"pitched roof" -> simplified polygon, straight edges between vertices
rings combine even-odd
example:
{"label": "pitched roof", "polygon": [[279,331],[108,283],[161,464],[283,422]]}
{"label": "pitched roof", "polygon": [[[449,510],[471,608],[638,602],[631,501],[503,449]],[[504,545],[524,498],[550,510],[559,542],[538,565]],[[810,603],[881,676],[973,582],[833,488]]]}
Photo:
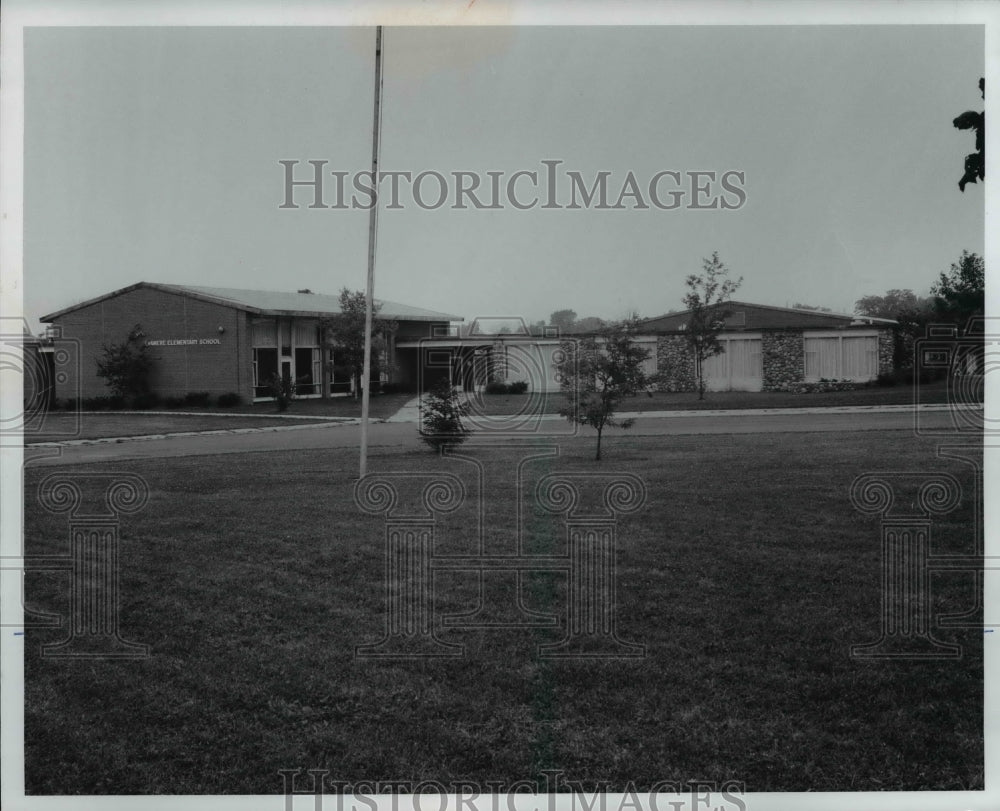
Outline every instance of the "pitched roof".
{"label": "pitched roof", "polygon": [[[831,320],[842,321],[846,324],[893,325],[898,323],[894,320],[861,315],[848,314],[798,308],[793,308],[739,301],[728,301],[723,303],[711,305],[710,309],[721,307],[728,309],[735,308],[747,308],[801,316],[805,320]],[[681,317],[689,315],[692,311],[688,309],[643,319],[643,323],[659,321],[666,319],[675,320]]]}
{"label": "pitched roof", "polygon": [[[252,290],[142,282],[71,306],[42,317],[40,321],[50,321],[65,314],[139,288],[149,288],[208,301],[246,311],[258,315],[322,317],[341,313],[339,295]],[[394,320],[417,321],[464,321],[460,316],[411,306],[381,299],[375,299],[381,306],[380,317]]]}

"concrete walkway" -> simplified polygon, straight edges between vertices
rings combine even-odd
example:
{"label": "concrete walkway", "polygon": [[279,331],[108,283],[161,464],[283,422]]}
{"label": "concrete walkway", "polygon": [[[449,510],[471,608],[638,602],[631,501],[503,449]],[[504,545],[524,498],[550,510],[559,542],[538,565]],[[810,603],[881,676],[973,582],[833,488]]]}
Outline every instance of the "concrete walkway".
{"label": "concrete walkway", "polygon": [[391,423],[395,423],[399,422],[406,423],[417,423],[420,419],[420,405],[422,398],[418,396],[405,404],[396,414],[384,420],[384,422]]}

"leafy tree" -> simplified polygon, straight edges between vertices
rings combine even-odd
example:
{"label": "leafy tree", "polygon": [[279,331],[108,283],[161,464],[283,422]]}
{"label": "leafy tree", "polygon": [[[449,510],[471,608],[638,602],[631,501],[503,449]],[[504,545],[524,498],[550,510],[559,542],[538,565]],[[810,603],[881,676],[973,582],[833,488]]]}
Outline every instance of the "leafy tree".
{"label": "leafy tree", "polygon": [[925,333],[927,325],[936,319],[932,297],[918,297],[911,289],[890,289],[883,296],[875,295],[865,296],[855,302],[855,310],[857,314],[877,318],[894,319],[898,325],[894,331],[894,354],[893,363],[896,368],[908,368],[912,366],[915,341]]}
{"label": "leafy tree", "polygon": [[[337,360],[337,365],[351,370],[355,399],[367,382],[363,382],[366,309],[366,294],[360,291],[352,292],[346,286],[339,294],[341,313],[321,320],[320,326],[327,344],[332,346]],[[376,317],[382,305],[373,301],[372,344],[372,368],[377,368],[380,363],[384,363],[389,338],[397,327],[396,322]]]}
{"label": "leafy tree", "polygon": [[561,332],[566,332],[570,330],[576,321],[577,313],[571,309],[564,309],[553,312],[550,316],[550,324],[559,328]]}
{"label": "leafy tree", "polygon": [[634,395],[649,388],[650,381],[645,374],[642,363],[651,355],[649,351],[637,345],[631,337],[638,324],[632,319],[606,327],[602,335],[564,341],[562,345],[562,360],[556,364],[560,377],[562,390],[569,402],[560,410],[560,414],[570,420],[595,428],[597,432],[596,460],[600,461],[603,431],[607,426],[631,427],[633,420],[616,420],[615,414],[623,398]]}
{"label": "leafy tree", "polygon": [[577,320],[570,331],[576,334],[595,332],[605,329],[609,324],[602,319],[597,317],[589,316]]}
{"label": "leafy tree", "polygon": [[[975,133],[975,143],[976,151],[965,156],[964,173],[958,184],[960,189],[964,193],[965,186],[969,183],[975,183],[984,179],[985,167],[985,112],[977,112],[969,110],[963,113],[953,120],[953,125],[960,130],[972,129]],[[979,84],[982,98],[985,99],[985,80],[981,77]]]}
{"label": "leafy tree", "polygon": [[469,431],[462,422],[462,418],[468,411],[468,403],[461,402],[458,395],[446,378],[442,378],[434,386],[426,399],[422,404],[422,414],[420,434],[424,442],[436,449],[447,445],[460,444],[466,440]]}
{"label": "leafy tree", "polygon": [[699,400],[704,399],[705,390],[704,363],[707,359],[724,351],[718,336],[725,328],[725,320],[731,313],[725,306],[742,283],[743,279],[733,280],[729,278],[729,270],[720,260],[717,252],[713,252],[712,258],[703,260],[702,275],[690,274],[685,281],[688,291],[682,300],[691,314],[685,329],[685,336],[694,356],[699,396]]}
{"label": "leafy tree", "polygon": [[875,318],[881,318],[898,320],[897,316],[901,313],[908,312],[915,312],[926,309],[931,300],[919,298],[911,289],[890,289],[883,296],[875,295],[864,296],[855,302],[855,312],[860,315],[864,315]]}
{"label": "leafy tree", "polygon": [[937,283],[931,288],[936,312],[939,317],[961,325],[965,324],[971,317],[983,315],[985,310],[985,266],[983,258],[974,253],[963,251],[960,261],[951,265],[949,272],[941,272]]}
{"label": "leafy tree", "polygon": [[124,342],[102,345],[102,357],[96,358],[98,376],[104,378],[106,384],[115,396],[126,398],[134,398],[149,392],[149,379],[154,365],[144,341],[144,334],[140,324],[135,324]]}

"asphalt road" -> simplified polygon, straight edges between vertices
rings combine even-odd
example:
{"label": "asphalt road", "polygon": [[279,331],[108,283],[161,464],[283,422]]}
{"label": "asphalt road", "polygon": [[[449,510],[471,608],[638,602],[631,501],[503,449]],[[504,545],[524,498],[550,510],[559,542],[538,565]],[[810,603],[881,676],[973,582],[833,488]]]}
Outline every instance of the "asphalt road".
{"label": "asphalt road", "polygon": [[[289,431],[265,431],[255,433],[184,436],[83,445],[65,445],[58,454],[54,448],[25,449],[25,463],[34,466],[52,466],[135,459],[237,453],[359,447],[360,427],[356,425],[325,424]],[[864,411],[845,413],[807,413],[788,411],[779,413],[736,415],[709,415],[638,418],[629,436],[811,432],[914,430],[919,426],[921,433],[955,438],[952,414],[946,411],[920,412],[919,423],[913,412],[901,411],[884,412]],[[415,423],[373,423],[369,430],[369,444],[372,449],[391,447],[412,448],[420,446]],[[542,423],[536,437],[565,438],[565,423]],[[505,442],[510,438],[478,432],[476,438],[490,437],[490,441]],[[593,436],[592,429],[582,427],[580,435]],[[606,437],[621,433],[621,429],[607,429]]]}

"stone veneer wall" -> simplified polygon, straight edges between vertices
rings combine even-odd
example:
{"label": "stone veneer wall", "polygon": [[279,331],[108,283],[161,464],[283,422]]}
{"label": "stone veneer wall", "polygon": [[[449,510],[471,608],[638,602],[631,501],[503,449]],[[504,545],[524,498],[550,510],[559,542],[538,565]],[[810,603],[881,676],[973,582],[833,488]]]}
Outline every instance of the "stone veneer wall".
{"label": "stone veneer wall", "polygon": [[763,391],[783,391],[790,384],[804,381],[804,354],[803,333],[799,331],[776,332],[766,331],[762,333],[762,343]]}
{"label": "stone veneer wall", "polygon": [[692,392],[697,390],[694,359],[690,347],[682,335],[665,335],[658,338],[656,353],[658,377],[656,389],[665,392]]}
{"label": "stone veneer wall", "polygon": [[[879,330],[878,339],[878,374],[889,373],[893,371],[895,364],[895,339],[893,330],[889,329]],[[911,364],[912,366],[912,346],[911,348]]]}

